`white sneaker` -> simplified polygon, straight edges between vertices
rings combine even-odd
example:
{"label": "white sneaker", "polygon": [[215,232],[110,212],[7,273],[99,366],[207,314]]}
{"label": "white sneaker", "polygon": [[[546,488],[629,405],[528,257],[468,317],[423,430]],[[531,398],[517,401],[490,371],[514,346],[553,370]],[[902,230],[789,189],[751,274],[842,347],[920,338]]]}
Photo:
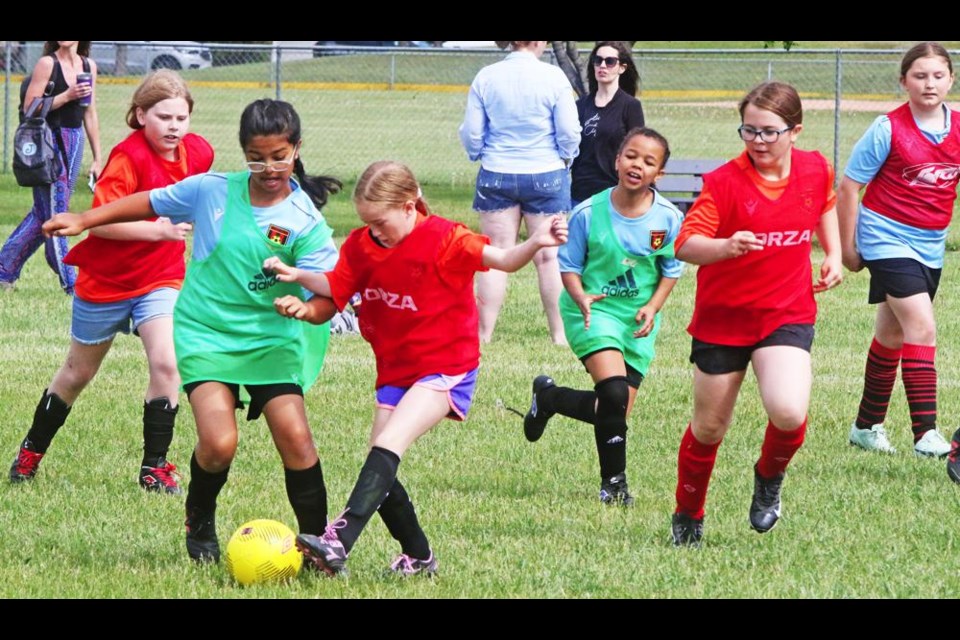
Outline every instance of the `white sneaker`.
{"label": "white sneaker", "polygon": [[941,458],[949,454],[951,450],[951,446],[939,432],[936,428],[927,431],[915,444],[914,449],[916,456],[921,456]]}
{"label": "white sneaker", "polygon": [[851,427],[849,438],[849,443],[868,451],[878,451],[891,454],[896,453],[896,449],[892,446],[887,437],[883,423],[875,424],[869,429],[858,429],[855,422]]}

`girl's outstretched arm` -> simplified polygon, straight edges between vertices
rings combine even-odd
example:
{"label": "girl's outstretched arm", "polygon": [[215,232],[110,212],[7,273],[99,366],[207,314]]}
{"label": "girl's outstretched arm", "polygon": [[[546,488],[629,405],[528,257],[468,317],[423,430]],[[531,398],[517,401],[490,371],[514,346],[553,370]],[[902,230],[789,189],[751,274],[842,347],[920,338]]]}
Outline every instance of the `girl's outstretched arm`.
{"label": "girl's outstretched arm", "polygon": [[552,217],[549,224],[541,225],[536,232],[524,242],[508,249],[504,249],[488,245],[484,247],[482,261],[484,266],[507,272],[515,272],[532,260],[537,251],[542,248],[562,245],[567,241],[568,232],[566,219],[561,213]]}
{"label": "girl's outstretched arm", "polygon": [[42,229],[45,236],[74,236],[88,229],[106,224],[121,222],[130,222],[145,219],[155,215],[150,202],[150,191],[145,191],[132,194],[80,214],[69,212],[55,215],[49,220],[43,224]]}

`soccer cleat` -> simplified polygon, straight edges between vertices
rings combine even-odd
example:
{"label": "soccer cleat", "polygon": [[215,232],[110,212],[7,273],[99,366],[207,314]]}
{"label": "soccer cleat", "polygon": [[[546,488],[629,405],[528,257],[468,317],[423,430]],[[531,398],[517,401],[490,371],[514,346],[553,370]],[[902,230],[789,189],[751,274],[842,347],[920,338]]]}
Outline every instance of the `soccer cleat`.
{"label": "soccer cleat", "polygon": [[872,425],[869,429],[858,429],[855,423],[851,427],[849,438],[849,443],[868,451],[879,451],[884,453],[895,454],[896,450],[889,441],[882,423]]}
{"label": "soccer cleat", "polygon": [[25,439],[11,467],[9,476],[12,483],[19,483],[34,478],[38,470],[41,461],[45,454],[40,453],[30,450],[31,443]]}
{"label": "soccer cleat", "polygon": [[917,456],[941,458],[947,456],[951,451],[951,444],[946,441],[936,428],[926,431],[920,439],[914,444],[914,451]]}
{"label": "soccer cleat", "polygon": [[181,495],[181,490],[177,481],[179,475],[176,471],[176,466],[169,462],[161,459],[159,466],[155,467],[145,466],[141,467],[139,475],[139,484],[144,490],[160,493],[164,493],[170,495]]}
{"label": "soccer cleat", "polygon": [[629,492],[625,473],[620,473],[607,480],[602,481],[599,497],[601,502],[605,504],[616,505],[627,507],[633,506],[634,498]]}
{"label": "soccer cleat", "polygon": [[672,515],[671,529],[672,541],[674,546],[687,546],[695,548],[700,548],[703,534],[703,517],[697,519],[683,513],[677,512]]}
{"label": "soccer cleat", "polygon": [[215,511],[206,512],[196,509],[188,509],[185,522],[186,532],[186,544],[189,556],[193,560],[199,563],[218,563],[220,558],[220,549],[215,527]]}
{"label": "soccer cleat", "polygon": [[320,536],[309,534],[299,534],[296,539],[296,545],[303,555],[305,560],[311,563],[314,568],[318,569],[331,576],[347,575],[346,562],[348,554],[343,544],[339,539],[336,531],[346,526],[346,520],[339,517],[326,526],[324,533]]}
{"label": "soccer cleat", "polygon": [[539,410],[537,395],[541,390],[555,386],[554,380],[546,375],[540,375],[533,380],[532,387],[532,397],[531,406],[527,413],[523,419],[524,433],[527,440],[533,442],[539,440],[543,433],[550,417],[552,417],[553,413],[545,410]]}
{"label": "soccer cleat", "polygon": [[960,429],[959,427],[952,437],[951,450],[947,457],[947,473],[951,480],[960,484]]}
{"label": "soccer cleat", "polygon": [[437,574],[438,564],[434,554],[431,549],[430,556],[426,559],[421,560],[402,553],[392,562],[389,568],[389,572],[395,575],[404,577],[418,575],[423,575],[429,577],[433,577]]}
{"label": "soccer cleat", "polygon": [[780,496],[782,484],[785,474],[781,472],[773,478],[764,478],[758,473],[755,465],[754,469],[755,479],[755,488],[749,512],[750,527],[759,533],[764,533],[772,529],[779,520],[781,513],[781,501]]}

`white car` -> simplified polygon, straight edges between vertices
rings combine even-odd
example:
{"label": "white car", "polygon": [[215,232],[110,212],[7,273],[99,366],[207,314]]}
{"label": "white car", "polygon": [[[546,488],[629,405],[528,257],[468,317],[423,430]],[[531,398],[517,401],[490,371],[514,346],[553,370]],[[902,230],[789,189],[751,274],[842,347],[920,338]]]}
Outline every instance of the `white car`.
{"label": "white car", "polygon": [[95,61],[100,72],[110,74],[117,73],[117,59],[118,45],[126,48],[126,73],[141,74],[151,70],[166,68],[177,70],[186,69],[204,69],[212,66],[212,56],[210,48],[196,41],[138,41],[98,42],[94,41],[91,46],[91,56]]}

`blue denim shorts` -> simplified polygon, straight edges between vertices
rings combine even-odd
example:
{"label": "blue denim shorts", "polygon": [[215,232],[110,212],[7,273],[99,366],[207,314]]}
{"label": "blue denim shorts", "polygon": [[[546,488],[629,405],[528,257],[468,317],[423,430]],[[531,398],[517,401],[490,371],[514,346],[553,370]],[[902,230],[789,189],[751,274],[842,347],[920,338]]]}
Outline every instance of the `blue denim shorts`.
{"label": "blue denim shorts", "polygon": [[138,335],[137,329],[142,323],[158,317],[172,316],[179,290],[168,287],[161,287],[138,297],[105,303],[97,303],[84,300],[75,295],[73,301],[71,337],[81,344],[90,345],[100,344],[110,340],[119,332]]}
{"label": "blue denim shorts", "polygon": [[476,191],[472,209],[480,213],[498,212],[519,205],[521,213],[530,214],[553,214],[568,212],[570,204],[570,175],[568,170],[564,169],[534,174],[514,174],[489,171],[481,167],[476,180]]}

